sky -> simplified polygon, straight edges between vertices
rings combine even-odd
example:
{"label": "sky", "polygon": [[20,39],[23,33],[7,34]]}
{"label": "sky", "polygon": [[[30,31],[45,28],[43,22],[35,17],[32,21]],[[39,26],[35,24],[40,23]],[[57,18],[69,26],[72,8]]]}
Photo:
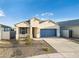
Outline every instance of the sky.
{"label": "sky", "polygon": [[56,22],[69,20],[78,19],[79,19],[79,0],[0,0],[0,24],[8,25],[9,26],[13,26],[13,25],[22,21],[26,21],[24,20],[29,19],[33,17],[37,17],[43,19],[50,19]]}

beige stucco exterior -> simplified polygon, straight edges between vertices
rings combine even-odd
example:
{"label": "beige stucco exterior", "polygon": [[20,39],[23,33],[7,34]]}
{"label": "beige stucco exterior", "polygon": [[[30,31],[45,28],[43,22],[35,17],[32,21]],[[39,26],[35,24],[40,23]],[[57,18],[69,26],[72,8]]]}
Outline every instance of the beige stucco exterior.
{"label": "beige stucco exterior", "polygon": [[34,30],[35,28],[34,33],[37,39],[38,38],[40,37],[39,31],[40,33],[39,28],[39,20],[35,19],[37,18],[32,18],[30,21],[30,25],[29,23],[30,27],[30,37],[33,38],[33,37],[32,33],[33,35],[32,30],[34,27]]}
{"label": "beige stucco exterior", "polygon": [[72,31],[72,37],[79,38],[79,26],[68,26],[63,29],[73,30]]}
{"label": "beige stucco exterior", "polygon": [[19,23],[15,26],[18,27],[29,27],[29,24],[26,22],[22,22],[20,23]]}
{"label": "beige stucco exterior", "polygon": [[[57,35],[59,38],[60,34],[60,29],[59,25],[54,22],[52,22],[48,20],[45,21],[41,23],[39,22],[41,21],[36,18],[33,18],[29,20],[29,24],[27,21],[16,24],[16,28],[15,26],[16,30],[16,39],[18,40],[21,36],[25,36],[26,37],[28,35],[30,35],[31,38],[33,38],[33,33],[35,38],[40,38],[40,29],[47,29],[45,28],[52,29],[57,29]],[[28,27],[28,29],[27,32],[28,30],[27,34],[24,35],[19,33],[19,28],[22,27]]]}
{"label": "beige stucco exterior", "polygon": [[60,26],[54,22],[52,22],[48,20],[49,21],[44,22],[40,24],[40,29],[57,29],[57,37],[60,37]]}

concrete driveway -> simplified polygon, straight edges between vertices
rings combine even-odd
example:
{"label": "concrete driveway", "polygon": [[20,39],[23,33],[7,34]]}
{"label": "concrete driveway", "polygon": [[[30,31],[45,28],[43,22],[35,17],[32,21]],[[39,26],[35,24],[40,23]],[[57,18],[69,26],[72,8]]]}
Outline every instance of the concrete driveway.
{"label": "concrete driveway", "polygon": [[77,58],[79,57],[79,44],[73,42],[65,38],[41,38],[43,39],[48,43],[59,52],[57,53],[63,56],[61,57],[71,57],[74,58],[72,57]]}

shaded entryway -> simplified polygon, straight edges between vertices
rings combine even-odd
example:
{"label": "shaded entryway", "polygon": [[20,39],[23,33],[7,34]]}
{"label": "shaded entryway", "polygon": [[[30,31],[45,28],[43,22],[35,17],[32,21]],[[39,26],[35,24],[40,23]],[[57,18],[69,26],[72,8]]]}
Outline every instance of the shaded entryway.
{"label": "shaded entryway", "polygon": [[37,27],[32,27],[32,34],[33,38],[36,38],[37,36]]}

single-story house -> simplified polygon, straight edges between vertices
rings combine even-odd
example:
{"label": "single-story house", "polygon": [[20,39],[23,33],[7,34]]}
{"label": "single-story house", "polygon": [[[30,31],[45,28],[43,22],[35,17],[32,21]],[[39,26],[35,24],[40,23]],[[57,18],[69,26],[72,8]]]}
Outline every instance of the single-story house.
{"label": "single-story house", "polygon": [[47,20],[43,21],[39,19],[34,17],[35,18],[32,18],[28,20],[15,24],[16,32],[16,38],[17,40],[21,38],[21,39],[27,37],[28,35],[32,38],[41,38],[54,37],[60,37],[60,27],[57,23],[50,20]]}
{"label": "single-story house", "polygon": [[[58,22],[60,26],[61,30],[66,30],[70,30],[70,36],[75,38],[79,38],[79,19],[74,20],[65,21],[61,22]],[[62,35],[66,34],[67,36],[67,31],[64,31],[64,33]],[[61,31],[61,32],[62,32],[63,31]]]}
{"label": "single-story house", "polygon": [[12,29],[11,27],[1,24],[0,25],[0,40],[7,39],[8,39],[8,40],[12,38],[13,35],[10,35],[14,33],[12,32],[11,34]]}
{"label": "single-story house", "polygon": [[[66,21],[58,22],[57,23],[53,21],[49,20],[44,20],[44,21],[34,17],[34,18],[29,19],[25,21],[23,21],[19,23],[15,24],[15,31],[10,27],[5,25],[0,24],[0,40],[5,39],[15,39],[16,36],[16,40],[20,40],[18,39],[23,40],[25,40],[23,39],[29,35],[31,39],[32,38],[45,38],[60,37],[70,37],[79,38],[79,19]],[[16,33],[14,32],[16,31]]]}

